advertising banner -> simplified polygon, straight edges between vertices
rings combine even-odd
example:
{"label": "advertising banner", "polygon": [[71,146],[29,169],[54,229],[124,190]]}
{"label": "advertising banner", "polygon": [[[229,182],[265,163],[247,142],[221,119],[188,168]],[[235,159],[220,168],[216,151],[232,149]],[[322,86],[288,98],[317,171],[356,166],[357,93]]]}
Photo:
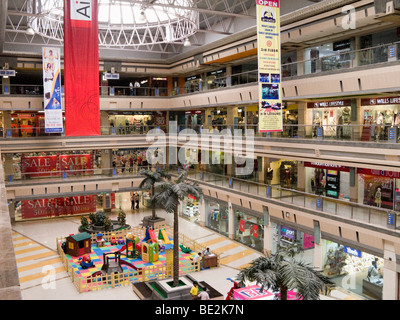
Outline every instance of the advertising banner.
{"label": "advertising banner", "polygon": [[64,82],[65,104],[65,136],[91,136],[100,135],[99,81],[98,22],[98,7],[97,0],[87,0],[83,1],[69,0],[65,0],[64,11]]}
{"label": "advertising banner", "polygon": [[61,171],[67,172],[67,175],[76,175],[89,174],[93,174],[93,170],[92,159],[90,154],[79,154],[75,155],[60,155],[60,165]]}
{"label": "advertising banner", "polygon": [[43,77],[44,99],[45,123],[45,133],[56,133],[63,132],[63,116],[62,111],[61,88],[61,79],[60,56],[60,50],[57,48],[51,48],[43,47],[42,52]]}
{"label": "advertising banner", "polygon": [[58,155],[46,156],[26,156],[22,155],[21,160],[21,173],[23,178],[56,176],[60,174],[58,167]]}
{"label": "advertising banner", "polygon": [[96,195],[88,195],[84,196],[79,196],[63,198],[42,199],[28,200],[21,200],[21,213],[22,219],[38,218],[43,217],[58,216],[72,214],[76,214],[92,212],[96,211]]}
{"label": "advertising banner", "polygon": [[259,132],[279,132],[283,131],[283,122],[281,84],[281,61],[280,38],[280,15],[279,0],[257,0],[257,38],[258,44],[259,102]]}

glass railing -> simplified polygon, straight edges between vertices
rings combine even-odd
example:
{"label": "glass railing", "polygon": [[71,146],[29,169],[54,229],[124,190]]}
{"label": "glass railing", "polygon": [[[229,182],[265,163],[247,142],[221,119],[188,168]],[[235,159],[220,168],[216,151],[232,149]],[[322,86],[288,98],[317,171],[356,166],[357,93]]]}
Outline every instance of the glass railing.
{"label": "glass railing", "polygon": [[[391,214],[399,215],[400,213],[392,210],[384,209],[344,200],[340,200],[324,196],[312,194],[282,187],[278,185],[270,185],[228,176],[190,169],[189,171],[188,178],[222,187],[249,194],[249,197],[254,196],[258,196],[262,198],[267,198],[280,201],[287,204],[291,204],[296,206],[320,211],[327,214],[349,219],[356,220],[369,225],[376,225],[387,228],[388,215]],[[179,173],[181,169],[173,169],[171,172]],[[400,221],[395,223],[397,229],[400,225]]]}
{"label": "glass railing", "polygon": [[[199,134],[208,132],[210,134],[228,134],[229,132],[233,135],[238,134],[246,137],[250,132],[257,138],[283,138],[313,140],[359,142],[386,142],[397,143],[400,139],[400,129],[398,125],[395,126],[390,124],[378,126],[376,124],[360,125],[355,124],[333,125],[310,125],[288,124],[283,124],[283,131],[279,132],[259,133],[257,124],[246,124],[241,123],[232,125],[227,124],[201,125],[194,124],[189,126],[182,125],[178,125],[176,129],[178,133],[192,134]],[[171,129],[167,126],[161,126],[137,124],[129,125],[107,126],[100,126],[100,135],[130,135],[134,136],[146,134],[153,131],[167,134]],[[45,127],[39,127],[25,126],[27,127],[0,128],[0,137],[7,138],[58,137],[63,137],[64,133],[45,133]]]}
{"label": "glass railing", "polygon": [[[244,193],[251,197],[257,196],[263,199],[269,199],[279,201],[283,204],[290,204],[302,208],[317,210],[327,214],[357,221],[370,225],[388,228],[388,214],[400,215],[400,212],[366,205],[346,200],[336,199],[321,195],[312,194],[293,189],[286,188],[279,185],[271,185],[229,176],[212,173],[205,171],[200,171],[193,169],[189,169],[188,174],[188,178],[198,182],[202,182]],[[170,174],[179,174],[182,170],[176,166],[156,165],[145,165],[123,166],[118,165],[110,168],[81,169],[77,170],[62,170],[50,172],[43,172],[19,174],[9,174],[5,171],[5,182],[7,186],[15,186],[31,184],[39,184],[66,181],[73,182],[79,180],[86,181],[89,179],[111,179],[125,177],[140,177],[139,173],[141,169],[151,169],[156,170],[168,168]],[[396,219],[395,229],[400,226],[400,219]]]}
{"label": "glass railing", "polygon": [[358,50],[347,51],[316,58],[309,59],[290,63],[282,64],[282,77],[285,78],[300,75],[305,75],[331,71],[348,69],[363,66],[400,60],[400,55],[399,51],[400,47],[400,42],[393,42],[395,43],[386,44]]}

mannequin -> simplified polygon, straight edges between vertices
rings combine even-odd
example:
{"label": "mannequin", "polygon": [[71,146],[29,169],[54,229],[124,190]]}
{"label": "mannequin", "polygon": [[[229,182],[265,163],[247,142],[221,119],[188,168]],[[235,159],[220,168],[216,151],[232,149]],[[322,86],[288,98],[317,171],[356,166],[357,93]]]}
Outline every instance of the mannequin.
{"label": "mannequin", "polygon": [[392,125],[400,125],[400,115],[398,114],[398,110],[395,110],[394,113],[393,118]]}
{"label": "mannequin", "polygon": [[378,205],[376,206],[380,208],[382,203],[381,194],[382,196],[381,192],[381,188],[378,187],[376,192],[375,195],[375,204]]}
{"label": "mannequin", "polygon": [[267,179],[269,184],[270,184],[272,179],[273,179],[273,169],[269,167],[266,172],[266,179]]}

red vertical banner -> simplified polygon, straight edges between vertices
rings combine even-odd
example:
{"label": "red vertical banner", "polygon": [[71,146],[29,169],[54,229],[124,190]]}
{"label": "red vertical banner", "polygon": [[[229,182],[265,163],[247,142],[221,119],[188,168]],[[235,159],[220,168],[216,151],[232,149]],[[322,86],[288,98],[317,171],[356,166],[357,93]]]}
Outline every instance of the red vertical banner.
{"label": "red vertical banner", "polygon": [[64,85],[65,107],[65,136],[89,136],[100,135],[99,80],[99,59],[98,36],[98,5],[97,0],[65,0],[64,13]]}

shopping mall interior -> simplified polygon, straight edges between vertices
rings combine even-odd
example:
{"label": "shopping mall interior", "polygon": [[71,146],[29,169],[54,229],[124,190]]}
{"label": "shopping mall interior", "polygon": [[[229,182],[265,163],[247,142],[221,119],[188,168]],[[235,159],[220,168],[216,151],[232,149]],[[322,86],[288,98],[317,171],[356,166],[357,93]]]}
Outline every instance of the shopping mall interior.
{"label": "shopping mall interior", "polygon": [[[78,104],[69,93],[81,76],[68,57],[72,46],[62,0],[0,0],[0,220],[0,300],[144,300],[134,284],[155,281],[170,277],[168,244],[174,235],[174,215],[158,206],[155,212],[162,222],[153,225],[160,247],[145,259],[143,255],[152,242],[142,244],[142,259],[149,264],[124,263],[117,280],[88,273],[69,250],[78,245],[82,257],[87,241],[81,237],[89,234],[96,253],[104,244],[96,231],[82,231],[85,223],[98,213],[105,214],[105,221],[123,221],[130,227],[106,234],[111,244],[116,233],[126,240],[126,258],[131,235],[148,238],[147,218],[152,216],[151,188],[143,188],[144,170],[169,173],[174,180],[186,171],[188,181],[201,187],[202,195],[185,194],[177,208],[183,275],[209,285],[225,300],[240,272],[258,258],[274,255],[283,248],[295,245],[297,256],[320,272],[334,284],[319,294],[321,300],[400,300],[400,220],[400,146],[400,0],[283,0],[279,1],[227,0],[178,0],[172,1],[92,0],[98,7],[98,41],[98,48],[94,84],[99,103],[95,114],[73,119],[72,108]],[[262,2],[279,3],[278,32],[270,37],[279,36],[279,48],[261,49],[258,9]],[[279,56],[280,71],[272,74],[260,73],[261,65],[274,61],[261,50],[271,50]],[[203,268],[191,262],[195,254],[209,247],[215,260]],[[49,84],[49,63],[59,59],[58,92]],[[281,104],[269,113],[261,101],[279,96]],[[92,261],[109,261],[103,248],[103,256]],[[98,121],[98,129],[93,135],[92,124]],[[267,126],[277,126],[277,130],[263,130]],[[275,118],[265,119],[265,114],[275,114]],[[49,48],[58,54],[49,57]],[[148,266],[151,277],[142,270]],[[165,262],[165,271],[158,269]]]}

